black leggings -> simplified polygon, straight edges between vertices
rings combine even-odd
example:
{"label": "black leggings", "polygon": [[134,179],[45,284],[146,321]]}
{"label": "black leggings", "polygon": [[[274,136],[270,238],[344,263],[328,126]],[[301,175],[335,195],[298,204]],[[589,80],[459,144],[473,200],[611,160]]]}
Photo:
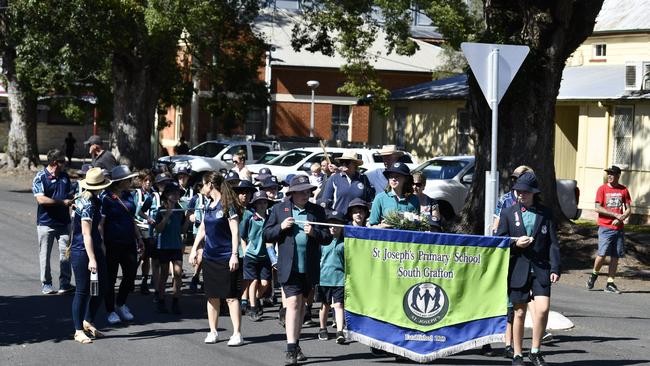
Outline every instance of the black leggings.
{"label": "black leggings", "polygon": [[[105,298],[105,304],[107,313],[114,312],[116,303],[119,306],[124,305],[129,293],[133,291],[138,264],[137,259],[137,249],[133,246],[128,246],[124,244],[106,243],[106,259],[108,271],[108,287]],[[122,268],[122,279],[118,291],[117,298],[115,298],[115,286],[117,278],[118,266]]]}

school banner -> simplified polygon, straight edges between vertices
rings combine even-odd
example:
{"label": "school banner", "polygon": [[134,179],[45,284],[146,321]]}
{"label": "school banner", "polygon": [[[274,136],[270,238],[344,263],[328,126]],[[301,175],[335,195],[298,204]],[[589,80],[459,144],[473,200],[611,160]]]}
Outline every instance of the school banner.
{"label": "school banner", "polygon": [[505,238],[381,229],[345,226],[345,312],[349,339],[421,362],[426,362],[489,343],[503,341],[506,324],[507,300],[507,279],[509,252],[509,239]]}

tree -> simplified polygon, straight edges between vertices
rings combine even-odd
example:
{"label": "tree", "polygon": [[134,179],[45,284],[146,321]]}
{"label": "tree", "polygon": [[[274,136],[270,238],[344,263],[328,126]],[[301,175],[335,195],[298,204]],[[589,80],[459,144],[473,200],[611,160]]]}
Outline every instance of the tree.
{"label": "tree", "polygon": [[[258,9],[252,0],[241,1],[207,0],[180,1],[176,0],[123,1],[99,0],[91,2],[80,0],[50,0],[41,2],[21,1],[23,19],[29,19],[25,34],[29,40],[21,51],[22,64],[45,94],[62,90],[73,93],[92,91],[101,94],[110,89],[110,104],[105,95],[99,98],[100,103],[111,106],[112,110],[107,116],[111,121],[113,153],[124,163],[138,167],[150,166],[151,133],[156,110],[162,110],[171,105],[181,105],[190,99],[192,91],[191,72],[198,72],[209,77],[221,92],[213,94],[212,99],[220,98],[218,112],[223,114],[235,111],[241,115],[241,110],[250,107],[251,102],[246,93],[246,86],[255,85],[250,82],[251,73],[238,72],[259,65],[263,57],[254,58],[232,45],[243,36],[241,29],[255,17]],[[229,46],[222,59],[230,62],[200,63],[198,69],[193,69],[189,61],[193,51],[198,58],[211,54],[220,55],[213,49],[183,44],[180,38],[198,43],[202,40],[193,34],[213,34],[229,29],[238,29],[220,35],[221,43]],[[251,32],[247,40],[252,44],[260,44]],[[232,94],[247,96],[238,98],[223,98]]]}
{"label": "tree", "polygon": [[16,69],[17,55],[16,48],[20,40],[20,27],[17,14],[7,1],[0,1],[0,59],[2,67],[3,78],[7,85],[8,101],[11,119],[7,148],[8,167],[13,168],[28,169],[37,165],[39,161],[37,152],[36,127],[36,96],[25,82],[20,79]]}
{"label": "tree", "polygon": [[[545,204],[551,207],[559,220],[566,222],[557,200],[554,158],[555,124],[555,105],[566,60],[585,39],[592,33],[596,18],[602,6],[603,0],[578,0],[549,2],[492,0],[486,2],[485,9],[487,29],[480,38],[480,42],[493,43],[524,44],[530,47],[530,53],[509,88],[499,106],[498,165],[502,183],[506,183],[509,173],[518,165],[525,164],[533,167],[539,180]],[[460,227],[464,231],[480,233],[483,227],[484,181],[482,172],[489,170],[491,112],[473,75],[470,80],[469,110],[471,123],[475,130],[476,177],[469,195],[468,202],[463,211]]]}
{"label": "tree", "polygon": [[[375,22],[367,15],[372,11],[379,12],[385,20],[384,28],[388,35],[386,46],[388,50],[404,54],[412,53],[412,45],[408,38],[408,10],[413,3],[432,19],[453,48],[465,39],[475,39],[480,42],[528,45],[531,51],[499,106],[499,127],[498,166],[502,175],[500,181],[506,184],[509,172],[518,165],[527,164],[534,168],[541,183],[543,197],[559,218],[564,220],[555,193],[555,170],[553,157],[555,104],[566,59],[591,33],[603,0],[532,1],[486,0],[484,6],[486,30],[471,36],[480,27],[472,18],[464,1],[421,0],[417,1],[353,0],[347,1],[323,0],[307,11],[308,23],[295,31],[295,46],[331,53],[337,46],[350,63],[365,73],[369,68],[363,55]],[[476,152],[476,176],[460,221],[459,231],[483,233],[484,184],[483,173],[489,166],[491,112],[474,77],[470,77],[470,94],[469,98],[470,122],[473,127]],[[354,77],[347,82],[355,83]]]}

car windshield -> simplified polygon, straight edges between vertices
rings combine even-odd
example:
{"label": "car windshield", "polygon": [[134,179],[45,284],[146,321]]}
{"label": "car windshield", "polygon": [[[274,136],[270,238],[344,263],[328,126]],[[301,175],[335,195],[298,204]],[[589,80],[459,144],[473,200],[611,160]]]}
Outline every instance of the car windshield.
{"label": "car windshield", "polygon": [[197,146],[190,150],[188,154],[191,155],[207,157],[214,157],[221,151],[229,145],[224,143],[214,142],[206,142]]}
{"label": "car windshield", "polygon": [[299,150],[297,151],[290,151],[283,155],[278,157],[267,163],[267,165],[284,166],[286,167],[295,165],[311,154],[313,152]]}
{"label": "car windshield", "polygon": [[279,156],[277,153],[267,153],[261,157],[257,162],[256,160],[256,164],[265,164]]}
{"label": "car windshield", "polygon": [[455,177],[464,167],[468,165],[468,161],[458,160],[433,160],[421,170],[426,179],[451,179]]}

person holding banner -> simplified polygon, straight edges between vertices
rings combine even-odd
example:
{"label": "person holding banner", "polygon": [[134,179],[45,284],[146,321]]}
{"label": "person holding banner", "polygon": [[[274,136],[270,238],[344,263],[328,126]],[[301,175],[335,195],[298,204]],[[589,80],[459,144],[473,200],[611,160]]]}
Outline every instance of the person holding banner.
{"label": "person holding banner", "polygon": [[386,215],[393,211],[420,213],[420,203],[417,197],[413,193],[413,189],[412,178],[409,167],[405,163],[396,162],[382,173],[389,182],[384,191],[377,195],[373,201],[370,213],[369,225],[384,228],[391,226],[383,222]]}
{"label": "person holding banner", "polygon": [[536,366],[547,365],[540,352],[540,347],[548,319],[550,304],[551,284],[560,280],[560,253],[555,223],[552,212],[541,204],[537,179],[533,173],[527,172],[520,175],[512,189],[516,192],[517,203],[502,210],[496,235],[513,237],[509,274],[509,298],[514,308],[513,333],[514,355],[512,365],[524,365],[522,350],[525,317],[528,303],[534,298],[534,308],[532,345],[529,355],[530,361]]}
{"label": "person holding banner", "polygon": [[239,264],[237,249],[240,243],[239,222],[242,213],[242,209],[237,196],[221,174],[216,172],[211,172],[203,176],[204,190],[211,200],[206,209],[188,259],[191,265],[198,264],[198,246],[205,238],[205,243],[202,255],[202,260],[205,295],[207,299],[207,311],[210,331],[203,342],[210,344],[216,343],[218,339],[217,329],[219,317],[220,300],[226,298],[233,327],[233,333],[228,342],[228,346],[239,346],[243,344],[243,338],[240,331],[241,317],[237,272]]}
{"label": "person holding banner", "polygon": [[326,219],[325,212],[323,208],[308,201],[316,187],[310,184],[308,176],[298,175],[292,178],[287,194],[289,199],[275,204],[264,226],[263,233],[264,242],[278,242],[278,261],[277,265],[278,279],[286,297],[286,319],[285,328],[287,340],[286,365],[294,365],[306,359],[299,345],[299,341],[305,307],[305,301],[313,286],[319,282],[320,272],[319,264],[320,260],[320,245],[331,243],[331,237],[326,226],[322,225]]}

